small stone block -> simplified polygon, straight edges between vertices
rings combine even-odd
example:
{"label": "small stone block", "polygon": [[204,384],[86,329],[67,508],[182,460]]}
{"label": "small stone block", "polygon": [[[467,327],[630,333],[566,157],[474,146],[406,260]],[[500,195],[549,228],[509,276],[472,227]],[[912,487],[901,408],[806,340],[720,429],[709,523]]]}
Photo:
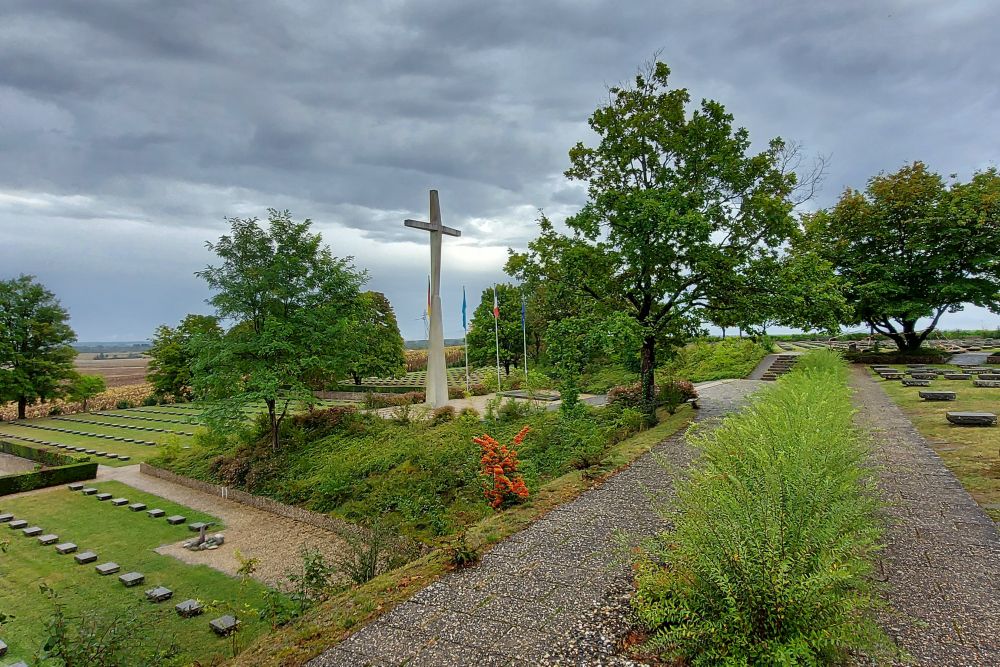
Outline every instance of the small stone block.
{"label": "small stone block", "polygon": [[225,615],[209,622],[210,627],[218,636],[227,636],[238,629],[239,622],[233,615]]}
{"label": "small stone block", "polygon": [[128,504],[128,499],[124,498],[116,498],[111,500],[112,505],[117,506],[123,506]]}
{"label": "small stone block", "polygon": [[12,520],[7,526],[12,530],[19,530],[27,527],[27,520]]}
{"label": "small stone block", "polygon": [[189,525],[189,529],[193,532],[198,532],[203,528],[207,528],[208,524],[201,522],[196,522]]}
{"label": "small stone block", "polygon": [[165,516],[165,511],[161,509],[151,509],[146,512],[152,518],[159,518]]}
{"label": "small stone block", "polygon": [[79,491],[83,489],[83,483],[72,483],[68,485],[68,489],[72,491]]}
{"label": "small stone block", "polygon": [[204,611],[201,603],[194,599],[188,599],[174,606],[177,614],[184,618],[189,618],[200,614]]}
{"label": "small stone block", "polygon": [[87,552],[80,553],[74,556],[75,561],[79,564],[87,564],[96,561],[97,557],[97,554],[91,551],[85,551]]}
{"label": "small stone block", "polygon": [[920,391],[919,394],[920,398],[929,401],[949,401],[956,400],[956,393],[951,391]]}
{"label": "small stone block", "polygon": [[978,373],[978,380],[993,380],[995,381],[1000,380],[1000,373],[987,372],[985,373]]}
{"label": "small stone block", "polygon": [[9,513],[3,513],[5,514],[0,514],[0,523],[6,523],[11,521],[14,519],[14,515],[13,515]]}
{"label": "small stone block", "polygon": [[46,534],[38,536],[38,542],[42,545],[48,545],[56,543],[59,539],[57,535],[51,534]]}
{"label": "small stone block", "polygon": [[8,647],[6,643],[1,640],[0,641],[0,657],[2,657],[7,654],[8,648]]}
{"label": "small stone block", "polygon": [[109,500],[113,497],[112,494],[108,493],[100,493],[95,496],[98,501],[104,501]]}
{"label": "small stone block", "polygon": [[130,457],[129,456],[119,455],[118,459],[121,461],[126,461],[130,459]]}
{"label": "small stone block", "polygon": [[151,589],[150,589],[145,592],[147,600],[157,603],[165,601],[171,598],[173,593],[170,589],[161,586]]}
{"label": "small stone block", "polygon": [[97,493],[99,491],[95,488],[91,487],[86,487],[82,489],[82,493],[85,495],[93,495]]}
{"label": "small stone block", "polygon": [[997,424],[997,415],[992,413],[978,412],[946,412],[946,419],[953,424],[964,426],[993,426]]}
{"label": "small stone block", "polygon": [[69,542],[64,543],[56,544],[55,549],[59,554],[67,554],[75,552],[78,548],[76,544]]}
{"label": "small stone block", "polygon": [[174,515],[166,518],[167,523],[171,525],[177,525],[182,524],[186,521],[186,517],[178,515]]}
{"label": "small stone block", "polygon": [[86,448],[85,453],[92,455],[93,455],[97,453],[97,450],[95,449],[87,449]]}
{"label": "small stone block", "polygon": [[930,380],[924,379],[907,379],[905,378],[900,381],[905,386],[930,386]]}
{"label": "small stone block", "polygon": [[22,529],[22,533],[27,537],[35,537],[42,534],[43,530],[37,526],[33,526]]}
{"label": "small stone block", "polygon": [[981,388],[1000,388],[1000,380],[990,380],[978,379],[973,381],[973,386]]}
{"label": "small stone block", "polygon": [[146,509],[147,505],[143,503],[133,503],[128,506],[131,511],[135,512],[142,511]]}
{"label": "small stone block", "polygon": [[106,456],[107,458],[112,459],[118,459],[119,457],[117,454],[113,453],[108,453]]}
{"label": "small stone block", "polygon": [[937,378],[937,374],[932,372],[913,372],[909,374],[912,379],[933,380]]}
{"label": "small stone block", "polygon": [[120,576],[119,581],[126,587],[131,587],[142,584],[144,581],[144,575],[137,572],[131,572]]}
{"label": "small stone block", "polygon": [[967,380],[972,378],[971,374],[965,373],[946,373],[942,376],[946,379],[951,380]]}
{"label": "small stone block", "polygon": [[100,575],[104,576],[116,573],[120,571],[120,567],[117,563],[111,562],[96,565],[95,570]]}

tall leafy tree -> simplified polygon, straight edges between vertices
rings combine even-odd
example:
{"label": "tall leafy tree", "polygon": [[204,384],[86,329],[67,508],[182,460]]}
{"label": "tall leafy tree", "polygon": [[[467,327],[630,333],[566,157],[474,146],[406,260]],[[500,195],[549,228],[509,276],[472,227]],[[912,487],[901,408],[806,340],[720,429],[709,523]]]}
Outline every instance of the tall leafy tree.
{"label": "tall leafy tree", "polygon": [[160,396],[169,395],[181,398],[192,398],[193,370],[197,355],[197,341],[204,337],[215,339],[220,337],[223,332],[217,317],[197,314],[189,314],[175,327],[161,325],[156,330],[147,354],[151,358],[147,378],[153,386],[155,394]]}
{"label": "tall leafy tree", "polygon": [[467,338],[468,342],[470,363],[481,367],[495,367],[497,362],[497,332],[499,339],[499,362],[503,367],[506,375],[510,376],[511,368],[519,366],[523,357],[524,343],[521,324],[521,290],[512,284],[504,283],[496,285],[500,315],[495,332],[493,308],[494,301],[493,288],[488,288],[483,291],[480,302],[473,313]]}
{"label": "tall leafy tree", "polygon": [[388,377],[402,374],[406,369],[405,346],[393,308],[382,292],[367,291],[360,295],[358,307],[349,337],[355,348],[349,364],[349,372],[356,384],[360,384],[364,377]]}
{"label": "tall leafy tree", "polygon": [[791,216],[797,183],[793,170],[795,151],[776,138],[760,153],[751,153],[748,131],[733,126],[733,117],[717,102],[706,100],[690,111],[688,91],[668,88],[669,67],[658,61],[639,73],[632,84],[611,88],[608,102],[593,113],[588,123],[600,140],[596,146],[577,145],[571,149],[567,177],[587,184],[588,200],[582,210],[565,221],[570,234],[562,234],[543,218],[540,237],[531,243],[524,262],[559,268],[549,274],[567,290],[587,299],[595,310],[629,314],[642,331],[641,372],[647,416],[653,417],[655,405],[653,378],[658,346],[677,344],[697,329],[699,311],[712,305],[713,298],[731,291],[749,275],[755,263],[774,254],[770,249],[787,240],[797,225]]}
{"label": "tall leafy tree", "polygon": [[262,401],[267,407],[272,449],[279,450],[280,428],[292,405],[314,403],[313,390],[329,378],[346,375],[352,347],[348,341],[361,287],[367,276],[353,267],[351,258],[337,258],[322,242],[321,236],[310,232],[311,221],[294,222],[289,212],[270,209],[266,226],[255,219],[230,218],[231,232],[206,246],[217,255],[221,262],[196,273],[216,292],[209,300],[220,319],[234,323],[223,335],[215,339],[202,337],[197,344],[199,352],[194,374],[195,392],[218,402],[210,417],[218,421],[240,420],[240,408]]}
{"label": "tall leafy tree", "polygon": [[70,343],[76,341],[76,335],[68,323],[69,315],[51,292],[29,275],[22,275],[17,278],[0,282],[0,402],[17,401],[18,419],[25,419],[26,406],[38,400],[48,400],[65,395],[68,384],[76,375],[73,365],[76,352]]}
{"label": "tall leafy tree", "polygon": [[103,377],[100,376],[79,374],[71,380],[68,390],[67,396],[70,400],[82,402],[83,411],[88,412],[88,401],[106,390],[106,383]]}
{"label": "tall leafy tree", "polygon": [[[977,172],[967,184],[956,181],[950,184],[919,161],[890,174],[880,174],[870,179],[864,192],[847,189],[834,207],[807,217],[808,240],[850,285],[849,295],[855,307],[854,323],[860,321],[893,340],[901,351],[917,350],[946,312],[956,312],[969,302],[1000,313],[1000,177],[996,169]],[[920,318],[930,319],[928,326],[917,328]]]}

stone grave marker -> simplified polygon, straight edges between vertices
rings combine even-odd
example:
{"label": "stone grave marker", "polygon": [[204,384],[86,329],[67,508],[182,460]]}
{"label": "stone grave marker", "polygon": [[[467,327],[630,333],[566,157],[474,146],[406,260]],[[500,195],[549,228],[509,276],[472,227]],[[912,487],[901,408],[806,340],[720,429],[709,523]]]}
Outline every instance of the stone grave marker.
{"label": "stone grave marker", "polygon": [[946,417],[949,422],[956,425],[965,426],[995,426],[997,422],[997,415],[992,413],[978,412],[947,412]]}
{"label": "stone grave marker", "polygon": [[914,379],[925,380],[933,380],[938,378],[937,374],[932,372],[911,372],[910,377]]}
{"label": "stone grave marker", "polygon": [[173,594],[171,590],[162,586],[158,586],[145,592],[147,599],[152,602],[157,603],[165,601],[171,598]]}
{"label": "stone grave marker", "polygon": [[148,516],[152,518],[159,518],[165,516],[165,511],[161,509],[155,508],[157,509],[151,509],[147,511]]}
{"label": "stone grave marker", "polygon": [[886,380],[898,380],[903,378],[903,373],[899,372],[884,372],[880,373],[881,377]]}
{"label": "stone grave marker", "polygon": [[111,500],[112,505],[117,506],[123,506],[128,504],[128,499],[124,498],[115,498]]}
{"label": "stone grave marker", "polygon": [[166,519],[167,523],[171,525],[177,525],[182,524],[186,521],[186,517],[179,515],[172,515]]}
{"label": "stone grave marker", "polygon": [[113,497],[111,493],[100,493],[95,496],[98,501],[104,501],[109,500]]}
{"label": "stone grave marker", "polygon": [[45,535],[40,535],[37,539],[40,544],[45,546],[56,543],[59,539],[57,535],[51,534],[43,534]]}
{"label": "stone grave marker", "polygon": [[95,449],[87,449],[86,448],[85,453],[92,455],[93,455],[97,453],[97,450]]}
{"label": "stone grave marker", "polygon": [[900,381],[905,386],[910,386],[908,387],[918,386],[923,387],[930,386],[931,383],[930,380],[924,379],[907,379],[905,378]]}
{"label": "stone grave marker", "polygon": [[956,400],[957,396],[955,392],[951,391],[919,391],[919,397],[927,401],[949,401]]}
{"label": "stone grave marker", "polygon": [[87,564],[96,561],[97,557],[97,554],[91,551],[86,551],[73,556],[77,564]]}
{"label": "stone grave marker", "polygon": [[82,493],[85,495],[93,495],[97,493],[98,489],[91,487],[86,487],[82,489]]}
{"label": "stone grave marker", "polygon": [[122,455],[118,455],[118,460],[123,461],[127,461],[131,458],[128,456]]}
{"label": "stone grave marker", "polygon": [[18,519],[19,520],[14,520],[8,523],[9,528],[12,530],[19,530],[27,527],[27,521]]}
{"label": "stone grave marker", "polygon": [[208,524],[203,522],[195,522],[188,525],[190,531],[197,532],[208,527]]}
{"label": "stone grave marker", "polygon": [[14,515],[13,515],[9,513],[2,513],[4,514],[0,514],[0,523],[5,523],[10,522],[14,519]]}
{"label": "stone grave marker", "polygon": [[78,491],[82,490],[84,486],[83,483],[72,483],[68,485],[68,489],[72,491]]}
{"label": "stone grave marker", "polygon": [[991,380],[977,379],[973,381],[973,386],[980,388],[1000,388],[1000,380]]}
{"label": "stone grave marker", "polygon": [[96,566],[95,570],[99,575],[105,576],[116,573],[120,571],[120,567],[117,563],[113,562],[108,562]]}
{"label": "stone grave marker", "polygon": [[204,611],[201,603],[194,599],[189,599],[175,605],[175,610],[178,615],[184,618],[189,618],[200,614]]}
{"label": "stone grave marker", "polygon": [[131,511],[136,512],[145,510],[147,506],[146,504],[137,502],[138,503],[133,503],[128,506]]}
{"label": "stone grave marker", "polygon": [[144,575],[137,572],[129,572],[119,577],[119,581],[126,587],[133,587],[142,584],[144,581]]}
{"label": "stone grave marker", "polygon": [[988,372],[978,373],[978,380],[1000,380],[1000,373]]}
{"label": "stone grave marker", "polygon": [[219,636],[227,636],[238,630],[239,622],[233,615],[225,615],[213,620],[209,624],[212,630]]}
{"label": "stone grave marker", "polygon": [[35,537],[42,534],[43,530],[37,526],[33,526],[22,529],[22,533],[27,537]]}
{"label": "stone grave marker", "polygon": [[942,376],[946,379],[951,380],[967,380],[972,378],[971,374],[967,373],[946,373]]}
{"label": "stone grave marker", "polygon": [[8,648],[8,647],[6,643],[1,640],[0,641],[0,657],[2,657],[7,654]]}
{"label": "stone grave marker", "polygon": [[69,542],[64,543],[56,544],[55,549],[58,553],[63,555],[75,552],[78,548],[76,544]]}

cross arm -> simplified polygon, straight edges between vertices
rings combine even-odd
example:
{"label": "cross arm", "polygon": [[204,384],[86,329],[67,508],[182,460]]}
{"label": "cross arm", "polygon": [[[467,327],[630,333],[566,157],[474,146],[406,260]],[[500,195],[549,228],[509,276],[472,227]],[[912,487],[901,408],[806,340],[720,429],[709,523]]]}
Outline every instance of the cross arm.
{"label": "cross arm", "polygon": [[404,220],[404,225],[408,227],[420,229],[431,232],[438,231],[445,235],[454,236],[456,237],[461,236],[461,232],[462,231],[441,225],[434,225],[430,223],[409,219]]}

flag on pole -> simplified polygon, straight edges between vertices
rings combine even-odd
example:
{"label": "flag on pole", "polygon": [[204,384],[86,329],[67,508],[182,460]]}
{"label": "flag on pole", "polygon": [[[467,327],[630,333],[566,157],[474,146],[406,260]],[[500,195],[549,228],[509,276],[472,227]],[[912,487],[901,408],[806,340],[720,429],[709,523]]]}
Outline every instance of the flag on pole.
{"label": "flag on pole", "polygon": [[500,315],[498,300],[495,285],[493,289],[494,298],[493,311],[494,318],[498,320]]}
{"label": "flag on pole", "polygon": [[467,310],[466,291],[463,285],[463,291],[462,314],[462,318],[463,330],[467,330]]}

